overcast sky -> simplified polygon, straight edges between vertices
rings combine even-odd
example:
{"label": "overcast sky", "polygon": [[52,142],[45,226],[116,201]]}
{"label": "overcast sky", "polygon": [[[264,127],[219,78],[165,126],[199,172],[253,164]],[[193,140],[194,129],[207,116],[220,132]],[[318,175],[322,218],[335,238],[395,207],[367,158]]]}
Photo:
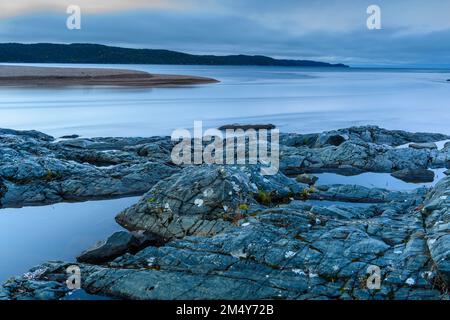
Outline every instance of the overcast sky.
{"label": "overcast sky", "polygon": [[[443,0],[248,0],[71,0],[0,0],[0,42],[51,42],[64,43],[83,42],[144,48],[163,48],[193,53],[232,54],[261,54],[284,58],[309,59],[330,62],[340,62],[352,65],[433,66],[450,66],[450,1]],[[68,30],[66,26],[66,10],[69,4],[80,5],[82,12],[82,30]],[[381,9],[382,30],[370,30],[366,27],[367,7],[376,3]]]}

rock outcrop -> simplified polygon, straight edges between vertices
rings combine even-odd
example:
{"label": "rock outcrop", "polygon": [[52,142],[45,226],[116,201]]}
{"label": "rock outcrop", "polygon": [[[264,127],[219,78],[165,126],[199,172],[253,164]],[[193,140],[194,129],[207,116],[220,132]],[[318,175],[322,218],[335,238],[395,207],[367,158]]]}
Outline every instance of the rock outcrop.
{"label": "rock outcrop", "polygon": [[150,189],[156,182],[177,172],[180,169],[170,164],[171,141],[168,137],[154,138],[112,138],[72,139],[56,141],[51,137],[34,131],[26,131],[0,130],[0,207],[19,207],[27,205],[40,205],[66,201],[76,201],[120,197],[131,195],[141,195]]}
{"label": "rock outcrop", "polygon": [[[356,207],[342,200],[338,193],[330,193],[328,199],[335,202],[297,201],[275,205],[263,205],[255,199],[255,189],[250,186],[256,181],[240,170],[227,170],[220,167],[193,167],[179,174],[169,183],[170,179],[158,184],[135,206],[119,215],[118,221],[132,221],[132,228],[155,232],[168,238],[162,246],[149,246],[134,254],[126,253],[115,259],[98,264],[80,264],[83,289],[90,293],[125,299],[441,299],[446,297],[449,271],[450,250],[448,223],[450,178],[446,178],[428,193],[423,189],[408,193],[383,191],[383,197],[373,197],[379,202]],[[71,263],[49,262],[33,269],[26,275],[9,280],[0,291],[0,297],[11,299],[58,299],[70,292],[64,282],[67,277],[66,269]],[[373,266],[380,269],[381,285],[378,289],[367,288],[368,272]],[[353,201],[367,202],[367,193],[355,192],[351,197]],[[249,204],[244,210],[240,210],[238,198]],[[228,221],[225,217],[226,211],[233,217]],[[205,192],[212,186],[217,193]],[[159,208],[165,203],[170,203],[170,211],[166,206]],[[224,204],[230,206],[228,211],[222,208]],[[360,188],[354,187],[347,190],[356,190]]]}
{"label": "rock outcrop", "polygon": [[[22,185],[36,186],[38,180],[42,190],[48,190],[53,181],[43,181],[30,174],[54,163],[61,167],[58,183],[63,185],[75,179],[75,171],[64,171],[69,165],[80,166],[97,179],[96,185],[101,187],[112,179],[112,171],[119,176],[126,171],[139,186],[148,188],[138,203],[118,214],[116,220],[132,233],[120,232],[82,254],[77,265],[81,270],[82,287],[87,293],[124,299],[448,299],[448,286],[450,278],[450,177],[444,177],[433,189],[420,188],[407,192],[341,184],[312,186],[301,183],[282,172],[272,176],[262,176],[259,166],[200,165],[181,168],[171,165],[168,159],[170,142],[165,138],[137,139],[71,139],[55,143],[51,137],[27,133],[16,134],[11,132],[1,136],[0,144],[10,146],[1,149],[1,157],[21,159],[22,163],[2,162],[0,188],[2,199],[12,199],[8,186],[16,186],[19,176],[32,177]],[[421,143],[449,139],[446,135],[416,134],[365,127],[339,130],[319,135],[283,135],[281,141],[285,172],[342,169],[382,172],[393,172],[405,169],[424,169],[434,166],[448,166],[449,145],[442,150],[398,147],[413,142]],[[0,289],[0,299],[62,299],[71,291],[66,285],[68,262],[47,262],[7,281]],[[91,180],[79,176],[79,190],[75,194],[95,195]],[[105,175],[94,174],[98,168],[92,163],[100,160],[110,167]],[[152,162],[160,171],[131,171],[144,166]],[[380,287],[373,287],[373,271],[379,272]],[[136,241],[136,235],[143,235],[152,241]],[[305,157],[301,162],[294,163],[289,157]],[[7,165],[13,166],[17,170],[6,171]],[[122,186],[116,192],[130,191]],[[12,147],[21,140],[20,149]],[[34,159],[29,164],[25,155]]]}

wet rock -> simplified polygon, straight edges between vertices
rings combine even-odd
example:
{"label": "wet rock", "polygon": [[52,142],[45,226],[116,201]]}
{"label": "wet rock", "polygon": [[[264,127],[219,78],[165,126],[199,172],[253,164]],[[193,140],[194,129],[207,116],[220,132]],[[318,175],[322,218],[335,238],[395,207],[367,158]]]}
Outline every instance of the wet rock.
{"label": "wet rock", "polygon": [[409,145],[410,148],[417,149],[438,149],[437,145],[434,143],[413,143]]}
{"label": "wet rock", "polygon": [[296,179],[298,182],[310,185],[314,185],[317,181],[319,178],[316,176],[308,174],[301,174],[296,177]]}
{"label": "wet rock", "polygon": [[445,175],[450,176],[450,169],[449,169],[445,171],[444,172]]}
{"label": "wet rock", "polygon": [[406,182],[415,183],[422,183],[433,182],[434,180],[435,175],[433,171],[425,169],[406,169],[398,171],[392,173],[391,175],[396,178],[402,180]]}

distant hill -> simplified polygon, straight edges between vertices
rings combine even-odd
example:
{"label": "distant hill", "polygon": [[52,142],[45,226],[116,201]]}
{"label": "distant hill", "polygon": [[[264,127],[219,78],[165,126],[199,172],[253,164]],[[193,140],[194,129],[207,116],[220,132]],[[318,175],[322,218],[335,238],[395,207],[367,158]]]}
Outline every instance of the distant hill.
{"label": "distant hill", "polygon": [[281,60],[259,55],[254,56],[244,55],[214,56],[216,55],[195,55],[166,50],[146,49],[135,49],[116,47],[94,44],[52,44],[46,43],[32,44],[4,43],[0,45],[0,62],[9,63],[84,63],[107,64],[162,64],[185,65],[239,65],[268,66],[291,66],[314,67],[349,67],[343,64],[334,64],[305,60]]}

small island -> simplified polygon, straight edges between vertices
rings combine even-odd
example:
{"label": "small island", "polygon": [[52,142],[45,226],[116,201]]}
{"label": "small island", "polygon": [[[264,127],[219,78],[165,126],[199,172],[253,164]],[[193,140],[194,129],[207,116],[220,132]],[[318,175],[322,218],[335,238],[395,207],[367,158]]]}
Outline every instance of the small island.
{"label": "small island", "polygon": [[80,68],[37,67],[1,65],[0,68],[0,86],[66,86],[85,85],[108,86],[122,86],[145,87],[164,86],[187,85],[214,83],[219,82],[212,78],[184,75],[175,75],[153,74],[141,71],[121,69]]}

